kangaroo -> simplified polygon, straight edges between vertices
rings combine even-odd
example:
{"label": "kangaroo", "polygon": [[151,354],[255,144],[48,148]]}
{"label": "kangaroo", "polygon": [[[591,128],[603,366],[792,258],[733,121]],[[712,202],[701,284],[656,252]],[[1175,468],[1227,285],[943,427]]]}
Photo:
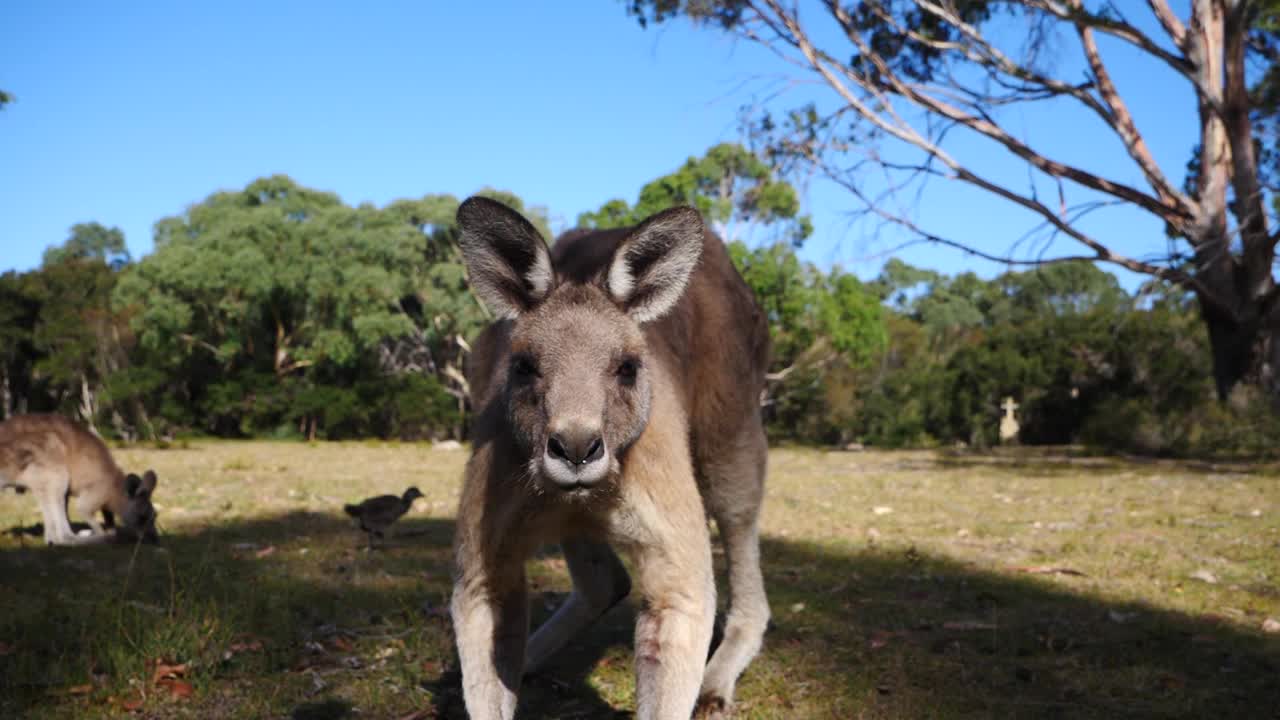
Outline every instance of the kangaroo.
{"label": "kangaroo", "polygon": [[[117,466],[103,441],[79,425],[64,417],[56,415],[20,415],[0,423],[0,488],[10,487],[33,492],[41,510],[45,543],[52,545],[69,545],[108,540],[107,528],[113,528],[118,539],[140,539],[149,543],[156,543],[155,512],[150,500],[158,479],[151,469],[142,476],[126,474]],[[72,531],[67,512],[69,497],[76,497],[76,510],[89,524],[91,537],[79,537]],[[122,519],[121,528],[115,528],[116,515]],[[100,523],[96,516],[100,510],[105,523]]]}
{"label": "kangaroo", "polygon": [[[638,719],[686,720],[697,709],[715,717],[729,711],[736,680],[761,647],[769,612],[759,561],[758,517],[763,494],[767,449],[759,406],[769,349],[766,320],[721,243],[692,208],[677,208],[654,215],[633,229],[566,233],[551,251],[536,229],[518,213],[493,201],[473,196],[459,207],[460,242],[472,289],[498,319],[477,338],[467,373],[476,409],[454,543],[456,566],[451,608],[461,668],[465,704],[473,719],[513,718],[522,673],[538,669],[575,634],[631,593],[631,581],[613,546],[631,555],[640,598],[634,643]],[[524,564],[532,552],[548,541],[561,544],[574,586],[570,596],[530,639]],[[730,606],[721,644],[708,662],[716,600],[707,515],[715,519],[728,555]]]}

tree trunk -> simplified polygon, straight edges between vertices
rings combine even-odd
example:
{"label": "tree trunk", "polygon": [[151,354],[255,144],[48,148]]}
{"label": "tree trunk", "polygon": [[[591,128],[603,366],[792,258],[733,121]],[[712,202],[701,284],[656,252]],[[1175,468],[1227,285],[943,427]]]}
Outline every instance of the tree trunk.
{"label": "tree trunk", "polygon": [[1213,375],[1219,400],[1226,401],[1237,384],[1254,385],[1274,399],[1280,399],[1280,386],[1276,372],[1280,369],[1280,314],[1272,307],[1263,307],[1263,303],[1255,298],[1242,298],[1231,288],[1221,288],[1215,294],[1218,298],[1231,297],[1235,302],[1238,318],[1233,318],[1200,297],[1201,315],[1207,327],[1213,364]]}
{"label": "tree trunk", "polygon": [[147,440],[156,440],[156,434],[144,404],[141,400],[135,397],[132,401],[134,412],[134,419],[138,426],[140,436],[144,433]]}
{"label": "tree trunk", "polygon": [[81,374],[80,379],[80,385],[79,404],[78,411],[83,421],[94,435],[100,435],[95,423],[96,415],[96,396],[90,385],[86,375]]}

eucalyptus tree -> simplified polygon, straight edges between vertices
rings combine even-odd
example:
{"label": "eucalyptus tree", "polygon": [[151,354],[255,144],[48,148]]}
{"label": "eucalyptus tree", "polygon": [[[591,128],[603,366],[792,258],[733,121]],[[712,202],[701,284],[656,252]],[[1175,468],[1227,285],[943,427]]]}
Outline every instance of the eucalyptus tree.
{"label": "eucalyptus tree", "polygon": [[774,169],[756,154],[739,144],[722,143],[712,147],[700,158],[689,157],[676,171],[650,181],[641,188],[634,207],[622,199],[610,199],[596,211],[580,214],[578,226],[592,228],[610,228],[634,225],[651,215],[671,207],[688,204],[696,207],[726,241],[752,239],[753,230],[763,227],[776,233],[776,237],[798,246],[812,233],[810,218],[801,214],[798,195],[791,184],[777,177]]}
{"label": "eucalyptus tree", "polygon": [[[1210,337],[1215,385],[1223,398],[1241,381],[1280,392],[1280,291],[1274,272],[1277,239],[1269,176],[1275,165],[1277,4],[1274,0],[1190,0],[1182,16],[1167,0],[1147,0],[1144,7],[1105,0],[629,0],[627,9],[645,25],[683,16],[768,48],[820,96],[781,116],[764,114],[758,124],[775,154],[823,174],[846,190],[854,206],[925,240],[959,247],[991,259],[1023,265],[1079,258],[1110,264],[1177,284],[1195,294]],[[910,211],[914,186],[936,178],[996,197],[1041,224],[1049,240],[1065,238],[1067,249],[1058,254],[993,253],[969,245]],[[1135,119],[1132,99],[1114,81],[1115,45],[1147,62],[1148,72],[1166,75],[1190,90],[1190,102],[1162,110],[1186,115],[1195,131],[1172,148],[1157,148]],[[1078,112],[1115,142],[1081,144],[1064,154],[1045,141],[1027,139],[1014,110],[1033,106]],[[1118,203],[1162,221],[1174,243],[1152,236],[1149,253],[1121,253],[1119,230],[1082,221],[1093,210]],[[1185,153],[1192,149],[1191,172],[1179,183],[1183,167],[1156,159]],[[956,143],[982,143],[983,154],[965,158]],[[1024,228],[1010,229],[1009,246],[1015,248]]]}

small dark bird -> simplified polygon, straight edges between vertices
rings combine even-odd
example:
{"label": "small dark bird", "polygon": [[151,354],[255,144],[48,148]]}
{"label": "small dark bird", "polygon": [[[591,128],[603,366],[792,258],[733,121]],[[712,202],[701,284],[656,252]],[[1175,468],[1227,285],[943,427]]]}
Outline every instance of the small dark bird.
{"label": "small dark bird", "polygon": [[370,550],[374,545],[374,538],[382,540],[386,529],[410,509],[414,500],[424,495],[415,487],[409,487],[402,496],[386,495],[370,498],[356,505],[344,505],[345,512],[357,520],[361,529],[368,533]]}

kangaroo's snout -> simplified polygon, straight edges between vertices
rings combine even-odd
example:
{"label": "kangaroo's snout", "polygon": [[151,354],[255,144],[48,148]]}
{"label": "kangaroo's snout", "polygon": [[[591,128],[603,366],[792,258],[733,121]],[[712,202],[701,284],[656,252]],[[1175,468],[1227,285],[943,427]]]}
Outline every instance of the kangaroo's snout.
{"label": "kangaroo's snout", "polygon": [[572,466],[585,465],[603,456],[604,446],[602,438],[595,432],[575,435],[552,434],[548,440],[547,447],[547,453],[553,457],[560,459]]}
{"label": "kangaroo's snout", "polygon": [[575,424],[562,427],[549,433],[542,459],[543,472],[558,486],[566,490],[588,488],[599,482],[607,475],[609,463],[608,450],[599,428],[585,424]]}

